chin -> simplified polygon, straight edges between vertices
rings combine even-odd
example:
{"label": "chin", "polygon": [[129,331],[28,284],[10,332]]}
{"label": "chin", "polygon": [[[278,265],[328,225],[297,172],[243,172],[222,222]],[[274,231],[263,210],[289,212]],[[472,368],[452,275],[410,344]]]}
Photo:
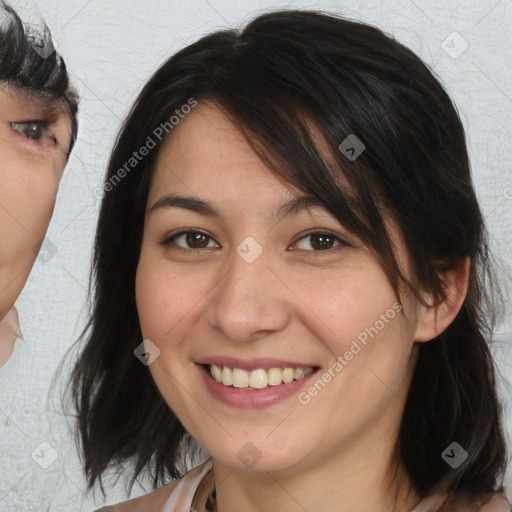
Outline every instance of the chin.
{"label": "chin", "polygon": [[[259,446],[251,441],[242,441],[234,443],[231,441],[225,450],[216,445],[213,450],[208,452],[215,461],[235,471],[243,471],[259,473],[268,472],[275,473],[286,472],[298,466],[304,461],[305,455],[299,453],[295,450],[288,449],[288,453],[276,451],[274,446],[262,446],[261,442]],[[240,445],[239,449],[233,452],[233,445]]]}

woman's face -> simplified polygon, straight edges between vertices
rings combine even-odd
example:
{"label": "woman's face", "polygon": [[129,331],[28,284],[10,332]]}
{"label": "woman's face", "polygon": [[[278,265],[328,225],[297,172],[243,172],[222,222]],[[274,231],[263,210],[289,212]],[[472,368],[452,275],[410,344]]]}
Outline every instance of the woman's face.
{"label": "woman's face", "polygon": [[177,125],[161,150],[149,192],[143,239],[136,281],[137,307],[146,349],[150,354],[150,371],[162,395],[192,436],[217,460],[233,468],[266,471],[297,470],[345,457],[360,461],[363,445],[374,452],[387,449],[385,438],[394,445],[413,366],[413,345],[419,310],[410,295],[403,291],[400,304],[373,253],[321,206],[300,207],[302,203],[289,203],[302,195],[277,179],[250,149],[240,132],[213,105],[200,105]]}
{"label": "woman's face", "polygon": [[0,84],[0,285],[0,320],[9,311],[20,293],[26,281],[46,232],[52,213],[59,183],[66,161],[66,155],[71,135],[71,122],[65,110],[54,106],[47,106],[32,96]]}

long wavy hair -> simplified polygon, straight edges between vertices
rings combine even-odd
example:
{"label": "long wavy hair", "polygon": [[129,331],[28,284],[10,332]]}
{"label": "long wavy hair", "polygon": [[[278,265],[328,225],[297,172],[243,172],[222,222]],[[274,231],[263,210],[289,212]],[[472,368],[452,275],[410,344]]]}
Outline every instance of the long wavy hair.
{"label": "long wavy hair", "polygon": [[[91,309],[88,322],[75,348],[79,351],[70,382],[70,397],[77,419],[77,434],[90,490],[97,482],[111,465],[133,462],[131,486],[142,471],[149,470],[154,486],[182,475],[184,455],[191,441],[183,426],[161,396],[148,370],[132,353],[142,340],[135,299],[135,277],[140,251],[148,189],[161,143],[119,180],[112,180],[140,147],[190,99],[213,102],[229,116],[270,171],[302,191],[315,196],[336,218],[374,251],[398,295],[398,285],[404,281],[419,299],[425,291],[433,295],[436,305],[446,299],[442,276],[470,257],[469,288],[461,310],[448,328],[433,341],[416,344],[418,355],[396,445],[396,460],[402,461],[418,494],[423,497],[435,491],[479,493],[501,489],[506,453],[495,380],[495,369],[489,348],[492,325],[489,313],[496,309],[488,289],[491,275],[484,223],[472,182],[464,132],[457,110],[436,77],[414,53],[373,26],[318,12],[289,10],[257,16],[243,30],[221,30],[206,36],[167,59],[143,88],[122,126],[110,158],[95,240],[90,290]],[[409,282],[400,270],[385,219],[391,218],[399,228],[410,257],[412,277]],[[466,462],[453,470],[440,455],[455,440],[469,453]],[[338,147],[349,135],[355,135],[367,148],[356,160],[349,160]],[[328,147],[328,158],[321,152],[311,132],[314,125]]]}

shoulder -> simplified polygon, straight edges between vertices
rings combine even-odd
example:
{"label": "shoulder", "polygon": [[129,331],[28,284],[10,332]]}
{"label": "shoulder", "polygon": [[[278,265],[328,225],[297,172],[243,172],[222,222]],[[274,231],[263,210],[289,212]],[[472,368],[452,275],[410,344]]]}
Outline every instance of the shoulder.
{"label": "shoulder", "polygon": [[179,482],[173,482],[157,490],[145,495],[123,502],[113,505],[103,507],[94,512],[157,512],[165,503]]}
{"label": "shoulder", "polygon": [[460,494],[453,498],[448,500],[444,507],[440,510],[450,512],[511,512],[512,508],[504,493],[500,492],[482,494],[477,497],[466,495],[468,494]]}
{"label": "shoulder", "polygon": [[168,507],[178,505],[182,508],[183,503],[191,502],[194,495],[204,478],[210,471],[212,467],[211,459],[204,463],[191,469],[179,480],[150,493],[118,504],[104,507],[94,512],[159,512],[164,505]]}
{"label": "shoulder", "polygon": [[477,507],[480,506],[480,508],[474,509],[480,512],[511,512],[512,510],[511,506],[504,493],[498,492],[483,495]]}

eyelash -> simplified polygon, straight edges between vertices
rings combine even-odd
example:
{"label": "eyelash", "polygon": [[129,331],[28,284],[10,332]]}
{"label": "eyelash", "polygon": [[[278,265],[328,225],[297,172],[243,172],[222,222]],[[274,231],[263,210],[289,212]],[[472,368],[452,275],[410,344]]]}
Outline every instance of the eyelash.
{"label": "eyelash", "polygon": [[[11,129],[32,143],[40,145],[43,145],[43,140],[46,134],[51,140],[53,144],[56,144],[57,140],[53,137],[48,129],[49,124],[45,121],[35,120],[28,120],[30,121],[14,122],[10,122]],[[34,127],[37,127],[38,132],[37,133],[38,137],[36,138],[32,137],[30,132],[26,133]],[[34,134],[33,130],[31,134]]]}
{"label": "eyelash", "polygon": [[[349,244],[333,233],[329,231],[319,230],[313,230],[315,231],[310,231],[304,234],[295,241],[292,245],[296,244],[300,241],[308,237],[315,235],[323,235],[333,239],[338,244],[332,248],[323,250],[303,250],[310,253],[331,253],[344,246],[350,246]],[[165,238],[160,244],[164,246],[170,246],[180,236],[188,234],[200,234],[213,241],[213,237],[200,230],[182,230]],[[185,253],[197,253],[203,249],[211,249],[211,247],[198,248],[194,249],[177,246],[172,249]]]}

